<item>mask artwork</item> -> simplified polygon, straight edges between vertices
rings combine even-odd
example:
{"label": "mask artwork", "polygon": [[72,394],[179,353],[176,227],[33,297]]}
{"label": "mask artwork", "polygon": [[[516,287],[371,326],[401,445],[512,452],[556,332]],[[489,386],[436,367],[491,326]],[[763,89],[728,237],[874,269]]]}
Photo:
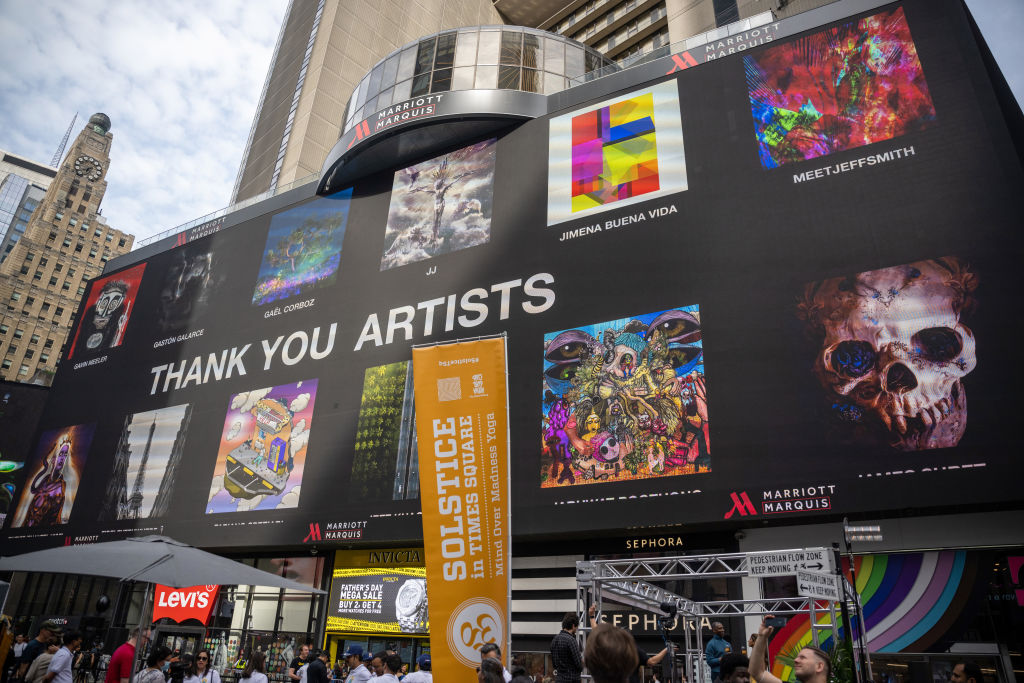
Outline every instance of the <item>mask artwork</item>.
{"label": "mask artwork", "polygon": [[821,345],[814,360],[814,372],[826,393],[832,415],[847,433],[843,436],[859,442],[884,442],[899,450],[909,451],[956,446],[965,432],[967,421],[966,395],[962,381],[977,365],[974,334],[960,319],[973,308],[977,277],[956,256],[918,262],[807,284],[796,314],[807,323],[807,332]]}

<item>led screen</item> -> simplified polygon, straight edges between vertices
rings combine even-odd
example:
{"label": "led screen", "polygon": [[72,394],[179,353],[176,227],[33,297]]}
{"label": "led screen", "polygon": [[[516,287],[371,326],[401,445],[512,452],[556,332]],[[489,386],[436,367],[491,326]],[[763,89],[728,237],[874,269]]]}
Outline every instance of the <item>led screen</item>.
{"label": "led screen", "polygon": [[[90,285],[38,428],[24,435],[24,457],[10,459],[5,548],[21,549],[155,532],[207,546],[391,544],[421,539],[411,346],[504,333],[507,342],[513,533],[518,537],[608,533],[646,527],[704,530],[776,519],[796,521],[1017,500],[1023,467],[1014,447],[1021,325],[1017,290],[1021,169],[978,52],[956,1],[909,0],[837,19],[831,4],[819,25],[773,23],[773,40],[683,68],[670,57],[550,96],[545,115],[404,158],[327,197],[295,188],[137,257],[130,254]],[[395,608],[398,577],[358,598]],[[379,578],[353,576],[348,584],[380,584]]]}

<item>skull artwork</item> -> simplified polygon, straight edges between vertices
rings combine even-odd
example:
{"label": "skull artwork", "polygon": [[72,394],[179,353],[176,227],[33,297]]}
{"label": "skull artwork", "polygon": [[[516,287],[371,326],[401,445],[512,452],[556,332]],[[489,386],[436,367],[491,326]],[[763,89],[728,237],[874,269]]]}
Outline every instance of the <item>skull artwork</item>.
{"label": "skull artwork", "polygon": [[961,315],[971,307],[976,278],[961,261],[954,257],[919,262],[808,284],[798,312],[808,323],[808,330],[821,344],[813,366],[835,416],[861,437],[881,438],[895,448],[906,451],[956,446],[965,431],[967,415],[965,391],[961,380],[976,367],[975,340],[972,331],[961,322]]}

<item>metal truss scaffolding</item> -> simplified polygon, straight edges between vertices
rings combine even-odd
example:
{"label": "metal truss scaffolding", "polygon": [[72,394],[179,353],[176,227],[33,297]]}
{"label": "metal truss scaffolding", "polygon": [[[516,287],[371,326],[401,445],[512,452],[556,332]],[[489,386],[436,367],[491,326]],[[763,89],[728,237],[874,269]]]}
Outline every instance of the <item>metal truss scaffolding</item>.
{"label": "metal truss scaffolding", "polygon": [[[590,605],[595,604],[597,620],[602,617],[604,602],[613,602],[664,616],[663,603],[675,605],[679,618],[686,620],[683,630],[683,648],[686,681],[705,682],[705,664],[699,628],[701,619],[709,617],[781,615],[809,614],[813,644],[818,645],[820,631],[832,631],[839,626],[836,611],[838,603],[827,600],[799,596],[756,600],[735,600],[698,602],[673,592],[661,585],[669,582],[716,578],[739,578],[751,576],[751,558],[764,557],[765,553],[756,552],[638,559],[577,561],[577,613],[580,618],[580,648],[585,648],[587,636],[591,628],[587,613]],[[841,572],[837,572],[851,614],[860,615],[858,596]],[[779,554],[833,553],[833,549],[816,548],[772,551]],[[818,623],[826,612],[829,618]]]}

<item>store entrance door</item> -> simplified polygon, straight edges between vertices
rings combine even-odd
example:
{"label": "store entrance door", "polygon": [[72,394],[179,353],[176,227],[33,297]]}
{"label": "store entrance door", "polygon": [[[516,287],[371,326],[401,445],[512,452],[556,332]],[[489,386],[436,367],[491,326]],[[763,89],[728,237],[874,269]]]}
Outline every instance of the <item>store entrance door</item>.
{"label": "store entrance door", "polygon": [[203,646],[205,631],[204,627],[188,627],[166,626],[156,626],[152,642],[154,646],[164,645],[170,649],[173,656],[185,656],[194,657]]}

